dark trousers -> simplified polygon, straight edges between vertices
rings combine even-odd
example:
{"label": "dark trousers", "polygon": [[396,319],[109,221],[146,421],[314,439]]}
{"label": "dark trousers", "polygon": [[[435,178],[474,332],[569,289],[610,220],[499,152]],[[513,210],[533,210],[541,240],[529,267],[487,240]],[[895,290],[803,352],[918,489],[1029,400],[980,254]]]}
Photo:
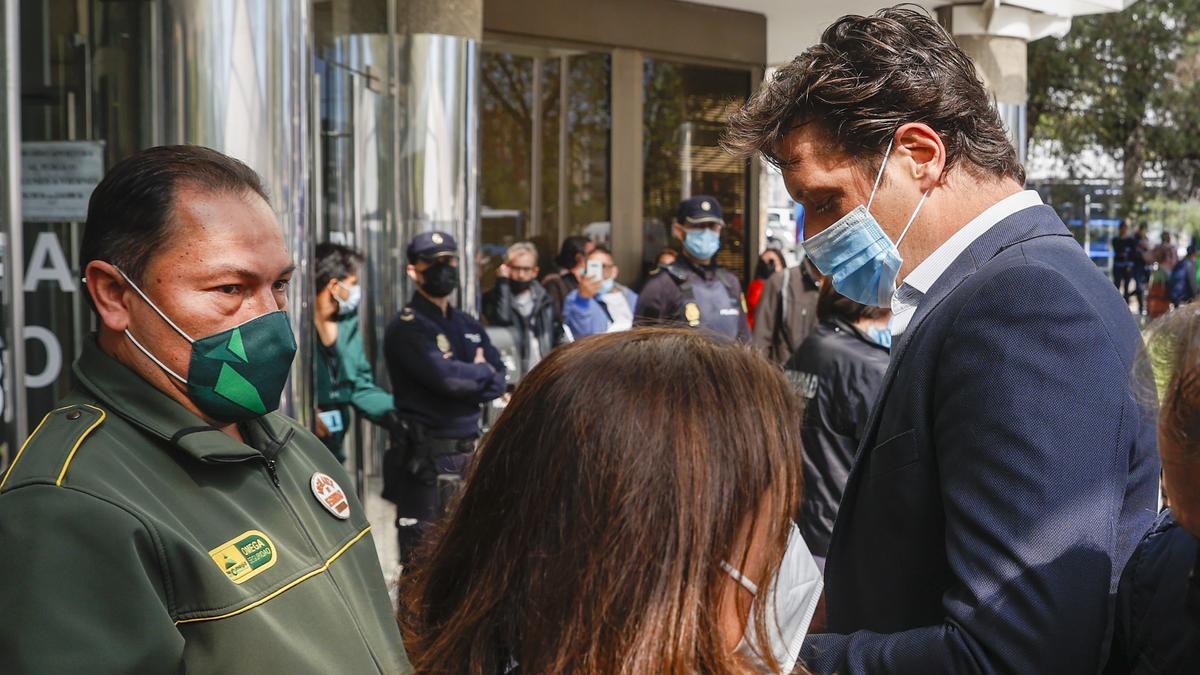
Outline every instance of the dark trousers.
{"label": "dark trousers", "polygon": [[397,502],[397,523],[400,563],[407,566],[426,535],[443,514],[449,498],[447,486],[456,477],[461,480],[473,456],[472,452],[433,457],[436,470],[441,479],[430,482],[410,473],[401,474],[398,479]]}
{"label": "dark trousers", "polygon": [[1145,289],[1141,273],[1132,266],[1124,267],[1114,266],[1113,274],[1115,285],[1127,303],[1131,297],[1137,297],[1137,308],[1139,313],[1144,312]]}

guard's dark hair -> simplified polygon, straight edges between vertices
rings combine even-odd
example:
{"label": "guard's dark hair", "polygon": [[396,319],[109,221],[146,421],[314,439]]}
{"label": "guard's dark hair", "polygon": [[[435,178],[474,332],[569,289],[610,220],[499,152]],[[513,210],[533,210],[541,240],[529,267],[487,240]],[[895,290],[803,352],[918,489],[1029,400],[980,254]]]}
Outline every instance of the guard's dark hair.
{"label": "guard's dark hair", "polygon": [[760,152],[775,165],[787,164],[788,158],[779,156],[779,146],[789,132],[805,124],[818,124],[835,146],[858,160],[865,170],[875,171],[896,129],[909,122],[924,122],[940,135],[947,151],[946,170],[962,165],[975,175],[1012,178],[1023,184],[1024,174],[998,114],[969,57],[934,19],[918,10],[895,6],[868,16],[843,16],[827,28],[819,42],[779,70],[730,120],[721,145],[735,156],[748,157]]}
{"label": "guard's dark hair", "polygon": [[571,269],[576,266],[578,257],[586,258],[587,252],[587,245],[590,241],[588,237],[579,235],[566,237],[563,242],[558,256],[555,261],[557,265],[563,269]]}
{"label": "guard's dark hair", "polygon": [[857,302],[837,292],[834,288],[831,278],[826,277],[821,285],[817,305],[817,315],[819,320],[824,321],[839,318],[849,323],[853,323],[861,319],[878,319],[890,315],[891,309],[866,305]]}
{"label": "guard's dark hair", "polygon": [[352,274],[356,274],[363,259],[361,253],[354,249],[346,246],[330,242],[322,242],[315,247],[315,274],[316,288],[319,293],[332,279],[343,280]]}
{"label": "guard's dark hair", "polygon": [[[719,565],[723,559],[743,571],[749,538],[739,533],[758,530],[769,544],[758,585],[769,589],[781,563],[801,489],[803,470],[798,423],[773,424],[763,420],[801,420],[801,404],[779,368],[751,350],[718,342],[687,328],[650,328],[589,337],[554,350],[532,370],[479,448],[465,487],[448,521],[430,539],[403,580],[401,614],[406,646],[417,672],[480,675],[505,672],[515,661],[521,673],[721,674],[747,672],[749,666],[727,648],[718,617],[731,580]],[[750,615],[760,637],[766,635],[763,602]],[[604,391],[604,405],[597,405],[596,391]],[[753,646],[769,656],[761,638]]]}
{"label": "guard's dark hair", "polygon": [[148,263],[172,233],[172,212],[177,191],[185,186],[212,193],[254,194],[270,202],[258,173],[240,161],[209,148],[193,145],[175,145],[149,148],[119,162],[110,169],[91,195],[80,251],[81,271],[94,259],[114,264],[139,285]]}

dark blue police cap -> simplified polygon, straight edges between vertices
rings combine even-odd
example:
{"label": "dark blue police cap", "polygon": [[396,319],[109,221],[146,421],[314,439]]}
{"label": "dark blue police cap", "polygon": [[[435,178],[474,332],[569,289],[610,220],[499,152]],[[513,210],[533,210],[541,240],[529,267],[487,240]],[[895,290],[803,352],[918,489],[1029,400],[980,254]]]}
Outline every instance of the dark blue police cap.
{"label": "dark blue police cap", "polygon": [[448,233],[437,231],[419,233],[413,237],[406,251],[409,263],[415,263],[418,258],[433,258],[439,255],[449,253],[457,253],[457,244],[454,238]]}
{"label": "dark blue police cap", "polygon": [[680,202],[677,209],[676,218],[677,222],[687,225],[695,225],[711,223],[724,224],[720,205],[716,199],[710,196],[702,195],[689,198]]}

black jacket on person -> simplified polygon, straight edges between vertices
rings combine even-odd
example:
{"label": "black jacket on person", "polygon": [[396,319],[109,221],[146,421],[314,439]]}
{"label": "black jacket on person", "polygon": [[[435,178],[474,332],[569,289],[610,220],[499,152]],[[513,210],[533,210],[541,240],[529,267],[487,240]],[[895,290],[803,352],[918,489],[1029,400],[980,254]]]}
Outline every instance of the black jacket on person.
{"label": "black jacket on person", "polygon": [[785,367],[789,379],[796,384],[806,403],[802,434],[804,453],[804,498],[797,522],[810,551],[817,556],[826,556],[839,504],[872,407],[878,395],[889,361],[889,351],[855,327],[840,318],[822,321],[800,346]]}
{"label": "black jacket on person", "polygon": [[561,323],[565,299],[570,292],[576,290],[579,286],[578,278],[570,271],[562,271],[564,272],[546,275],[541,281],[541,285],[551,297],[555,312],[555,316]]}
{"label": "black jacket on person", "polygon": [[518,342],[522,364],[527,364],[530,352],[529,334],[531,330],[538,341],[540,353],[543,358],[561,341],[562,332],[561,325],[553,299],[544,287],[536,281],[532,281],[529,288],[533,295],[533,310],[528,319],[521,315],[514,305],[515,294],[510,280],[506,278],[498,278],[494,287],[484,294],[482,309],[485,320],[492,326],[516,328]]}
{"label": "black jacket on person", "polygon": [[1113,647],[1105,674],[1129,673],[1144,674],[1191,673],[1200,669],[1200,578],[1190,580],[1200,555],[1200,541],[1177,524],[1167,509],[1162,513],[1138,546],[1123,572],[1118,592]]}

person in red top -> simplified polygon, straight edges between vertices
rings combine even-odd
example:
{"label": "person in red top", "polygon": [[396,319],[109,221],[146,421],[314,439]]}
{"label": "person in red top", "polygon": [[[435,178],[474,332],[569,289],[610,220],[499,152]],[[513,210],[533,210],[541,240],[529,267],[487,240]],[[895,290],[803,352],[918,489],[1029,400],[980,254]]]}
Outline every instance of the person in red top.
{"label": "person in red top", "polygon": [[754,325],[755,310],[761,297],[766,282],[775,272],[786,268],[786,263],[781,252],[777,249],[769,248],[761,252],[756,266],[755,277],[748,285],[746,297],[747,303],[747,318],[752,329]]}

